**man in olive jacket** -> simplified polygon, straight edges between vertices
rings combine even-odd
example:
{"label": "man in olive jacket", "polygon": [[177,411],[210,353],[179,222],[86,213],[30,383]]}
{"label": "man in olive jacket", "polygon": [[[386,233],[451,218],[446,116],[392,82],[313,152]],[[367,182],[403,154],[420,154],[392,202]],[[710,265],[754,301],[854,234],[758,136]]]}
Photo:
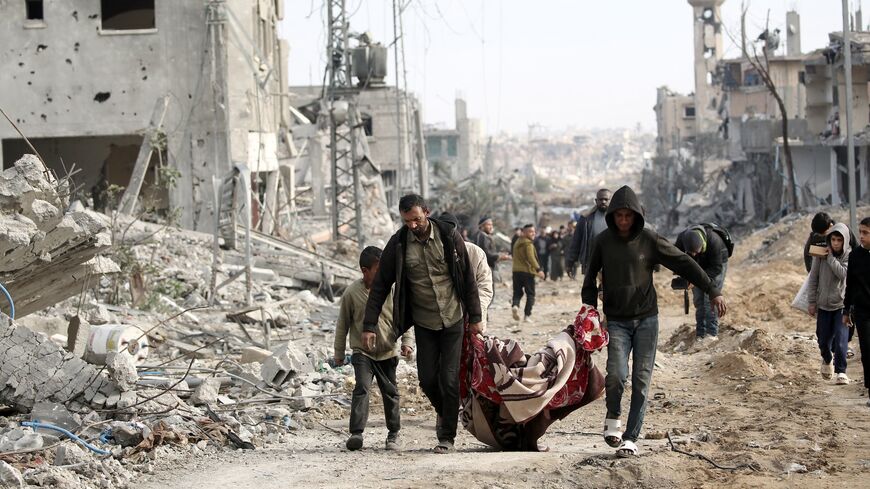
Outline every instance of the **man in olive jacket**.
{"label": "man in olive jacket", "polygon": [[526,300],[523,321],[529,323],[535,301],[535,277],[543,278],[544,274],[537,258],[537,254],[533,243],[535,238],[536,230],[534,224],[528,224],[523,227],[521,236],[514,245],[513,252],[512,278],[513,282],[512,313],[514,320],[520,321],[519,306],[524,293],[526,296]]}
{"label": "man in olive jacket", "polygon": [[[645,222],[641,204],[631,188],[625,185],[614,193],[606,214],[607,229],[601,232],[593,242],[587,271],[581,292],[583,303],[597,307],[598,296],[597,275],[601,270],[603,283],[603,309],[607,319],[607,328],[610,336],[605,384],[607,413],[605,421],[605,440],[610,446],[618,447],[617,456],[628,457],[637,454],[636,442],[641,431],[655,359],[658,330],[658,313],[657,298],[652,275],[655,266],[661,264],[688,280],[709,295],[713,307],[721,317],[725,312],[726,306],[720,291],[713,286],[709,277],[692,258],[681,252],[665,238],[644,227]],[[621,433],[621,402],[628,370],[628,359],[633,349],[633,356],[631,401],[625,433]]]}
{"label": "man in olive jacket", "polygon": [[399,337],[413,325],[416,332],[418,375],[421,388],[432,404],[438,416],[436,431],[438,443],[434,450],[436,454],[452,451],[457,429],[459,406],[459,366],[465,319],[472,333],[482,332],[480,299],[475,277],[463,239],[452,224],[429,218],[430,211],[422,196],[411,194],[400,198],[399,207],[404,226],[392,236],[383,251],[379,269],[369,294],[363,325],[363,344],[373,349],[378,328],[378,318],[391,289],[395,283],[392,306],[395,337]]}

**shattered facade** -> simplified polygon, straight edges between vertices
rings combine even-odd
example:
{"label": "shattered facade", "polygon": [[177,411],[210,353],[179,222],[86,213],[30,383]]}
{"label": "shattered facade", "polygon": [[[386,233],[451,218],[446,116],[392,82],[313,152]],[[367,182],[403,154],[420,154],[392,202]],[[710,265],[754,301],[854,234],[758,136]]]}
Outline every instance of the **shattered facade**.
{"label": "shattered facade", "polygon": [[[279,153],[283,152],[287,114],[287,43],[277,38],[276,25],[283,15],[281,1],[221,0],[197,2],[166,0],[123,2],[73,0],[61,2],[0,2],[0,31],[5,38],[0,64],[3,74],[0,91],[16,95],[5,99],[2,106],[59,175],[74,165],[81,170],[76,182],[87,197],[112,185],[127,187],[144,134],[157,149],[151,158],[142,196],[164,210],[179,209],[183,226],[190,229],[212,230],[212,176],[227,174],[235,164],[244,163],[252,169],[255,183],[277,178]],[[3,163],[7,166],[28,150],[12,126],[0,124]],[[162,121],[158,130],[145,135],[152,119]],[[165,114],[159,109],[162,97],[170,98]],[[31,9],[31,3],[41,4],[38,12]]]}
{"label": "shattered facade", "polygon": [[424,130],[426,156],[432,168],[432,173],[435,178],[460,180],[467,178],[483,168],[484,154],[482,123],[479,119],[468,117],[466,100],[458,96],[455,101],[455,129],[447,129],[430,126]]}

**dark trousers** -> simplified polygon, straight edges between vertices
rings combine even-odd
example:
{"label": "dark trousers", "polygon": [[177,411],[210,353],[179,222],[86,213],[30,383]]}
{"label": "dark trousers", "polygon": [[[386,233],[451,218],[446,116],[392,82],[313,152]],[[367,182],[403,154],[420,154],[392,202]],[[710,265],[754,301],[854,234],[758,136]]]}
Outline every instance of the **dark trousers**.
{"label": "dark trousers", "polygon": [[830,363],[833,358],[834,363],[835,373],[846,373],[847,363],[846,357],[848,348],[847,340],[848,336],[848,328],[843,321],[843,309],[832,311],[828,311],[817,309],[817,327],[816,332],[819,347],[822,358],[826,363]]}
{"label": "dark trousers", "polygon": [[360,353],[353,353],[351,361],[354,369],[355,379],[355,385],[352,395],[351,411],[349,428],[350,434],[362,434],[367,422],[369,411],[369,404],[372,379],[376,378],[383,400],[386,425],[390,433],[397,433],[400,429],[400,405],[396,377],[396,371],[398,363],[398,356],[386,360],[376,361]]}
{"label": "dark trousers", "polygon": [[535,302],[535,275],[523,272],[513,272],[513,289],[512,306],[519,306],[521,300],[524,294],[526,295],[526,302],[524,310],[525,316],[530,316],[532,313],[532,309]]}
{"label": "dark trousers", "polygon": [[858,337],[861,354],[861,358],[864,375],[864,387],[870,389],[870,315],[864,316],[859,316],[853,315],[853,321]]}
{"label": "dark trousers", "polygon": [[435,431],[439,441],[453,441],[456,435],[460,402],[459,389],[459,369],[462,343],[464,331],[464,324],[461,320],[458,324],[439,330],[432,330],[415,325],[418,375],[421,388],[442,420]]}
{"label": "dark trousers", "polygon": [[539,257],[539,262],[541,266],[544,273],[545,280],[549,275],[550,269],[550,265],[549,261],[550,255],[548,252],[543,254],[539,254],[538,259]]}

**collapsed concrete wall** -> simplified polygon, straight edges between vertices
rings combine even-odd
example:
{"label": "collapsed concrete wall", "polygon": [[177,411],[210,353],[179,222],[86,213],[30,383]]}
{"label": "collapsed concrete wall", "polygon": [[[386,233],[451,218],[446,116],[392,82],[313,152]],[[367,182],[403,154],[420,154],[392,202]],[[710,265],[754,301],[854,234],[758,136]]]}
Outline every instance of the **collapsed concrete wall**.
{"label": "collapsed concrete wall", "polygon": [[17,326],[8,316],[0,315],[0,403],[11,405],[23,411],[29,411],[35,403],[44,401],[64,403],[83,395],[85,400],[90,401],[100,394],[107,397],[120,396],[120,389],[99,372],[96,368],[62,349],[43,336],[22,326]]}
{"label": "collapsed concrete wall", "polygon": [[108,220],[105,216],[85,210],[68,212],[70,188],[69,181],[57,181],[34,155],[25,155],[11,167],[0,173],[0,281],[10,293],[16,305],[16,317],[21,317],[81,293],[81,283],[87,278],[97,281],[102,274],[120,271],[112,261],[97,255],[111,246]]}

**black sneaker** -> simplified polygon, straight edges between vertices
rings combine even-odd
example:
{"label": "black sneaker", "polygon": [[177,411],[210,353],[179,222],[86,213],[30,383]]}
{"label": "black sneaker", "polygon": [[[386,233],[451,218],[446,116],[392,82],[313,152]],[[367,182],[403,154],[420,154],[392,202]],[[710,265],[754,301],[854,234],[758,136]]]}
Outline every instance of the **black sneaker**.
{"label": "black sneaker", "polygon": [[346,442],[346,448],[352,451],[359,450],[363,445],[363,438],[362,434],[352,434]]}

